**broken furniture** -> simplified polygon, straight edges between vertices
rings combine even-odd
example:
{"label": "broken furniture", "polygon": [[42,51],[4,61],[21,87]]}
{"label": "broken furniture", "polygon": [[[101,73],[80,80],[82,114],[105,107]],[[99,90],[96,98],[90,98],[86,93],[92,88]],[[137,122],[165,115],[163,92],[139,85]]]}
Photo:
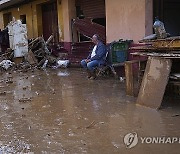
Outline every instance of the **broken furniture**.
{"label": "broken furniture", "polygon": [[[170,74],[172,70],[172,63],[174,60],[179,61],[180,55],[180,38],[179,36],[177,37],[172,37],[164,39],[151,40],[147,40],[142,43],[147,43],[143,46],[139,47],[135,47],[131,48],[134,50],[138,50],[138,52],[132,54],[134,55],[147,56],[149,56],[148,60],[143,78],[138,96],[137,101],[136,103],[142,105],[153,108],[157,109],[160,108],[162,102],[166,87],[168,83]],[[178,68],[176,73],[180,73]]]}
{"label": "broken furniture", "polygon": [[137,60],[130,60],[125,62],[125,71],[126,87],[126,94],[130,96],[137,96],[139,91],[140,85],[142,81],[142,77],[143,77],[147,61],[146,58],[142,59],[138,57],[138,58],[135,59]]}
{"label": "broken furniture", "polygon": [[[30,41],[29,46],[29,54],[33,55],[29,57],[32,57],[30,58],[26,57],[29,59],[32,59],[29,61],[31,61],[30,63],[34,64],[38,63],[37,66],[41,66],[46,62],[44,61],[48,60],[48,62],[52,64],[56,62],[56,58],[52,56],[51,57],[51,52],[48,48],[48,45],[51,40],[52,40],[53,37],[52,34],[46,42],[43,37],[39,37]],[[36,58],[37,60],[37,61],[35,60]]]}

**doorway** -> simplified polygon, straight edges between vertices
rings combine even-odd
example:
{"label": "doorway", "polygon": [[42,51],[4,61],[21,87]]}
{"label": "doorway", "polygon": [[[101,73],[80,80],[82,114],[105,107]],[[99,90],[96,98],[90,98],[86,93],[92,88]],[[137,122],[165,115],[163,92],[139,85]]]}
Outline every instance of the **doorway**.
{"label": "doorway", "polygon": [[4,29],[12,20],[12,13],[11,12],[3,14],[4,25]]}
{"label": "doorway", "polygon": [[57,43],[59,40],[58,23],[57,5],[56,1],[55,0],[54,2],[52,2],[44,4],[41,6],[42,10],[42,20],[43,36],[46,41],[49,37],[49,36],[53,34],[54,38],[54,42]]}
{"label": "doorway", "polygon": [[180,1],[178,0],[154,0],[154,20],[156,16],[157,17],[163,22],[164,22],[167,33],[170,33],[172,37],[173,36],[179,36],[180,34],[180,21],[178,16],[180,13]]}

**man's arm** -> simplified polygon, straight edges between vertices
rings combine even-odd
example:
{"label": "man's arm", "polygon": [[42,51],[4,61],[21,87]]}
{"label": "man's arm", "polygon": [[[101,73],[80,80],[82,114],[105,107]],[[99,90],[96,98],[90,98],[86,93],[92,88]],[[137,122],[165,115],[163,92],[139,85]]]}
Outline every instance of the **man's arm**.
{"label": "man's arm", "polygon": [[87,58],[88,59],[92,58],[91,57],[91,53],[92,53],[91,51]]}
{"label": "man's arm", "polygon": [[91,59],[90,61],[91,55],[92,51],[85,60],[86,62],[87,63],[91,61]]}

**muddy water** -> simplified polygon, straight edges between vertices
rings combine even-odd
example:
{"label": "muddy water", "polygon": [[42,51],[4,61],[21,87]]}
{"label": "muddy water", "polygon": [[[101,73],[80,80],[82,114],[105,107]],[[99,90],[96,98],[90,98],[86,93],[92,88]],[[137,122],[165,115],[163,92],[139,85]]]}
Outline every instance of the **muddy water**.
{"label": "muddy water", "polygon": [[117,80],[111,79],[101,79],[93,81],[85,79],[86,75],[81,69],[59,70],[47,70],[24,73],[18,72],[12,72],[12,74],[5,73],[0,76],[0,153],[16,153],[20,152],[25,153],[92,153],[141,153],[179,153],[180,147],[180,143],[168,144],[143,144],[139,142],[136,146],[130,149],[126,148],[123,139],[127,133],[136,132],[139,137],[159,137],[163,136],[180,137],[180,105],[169,105],[158,111],[135,105],[135,99],[130,97],[125,96],[125,85]]}

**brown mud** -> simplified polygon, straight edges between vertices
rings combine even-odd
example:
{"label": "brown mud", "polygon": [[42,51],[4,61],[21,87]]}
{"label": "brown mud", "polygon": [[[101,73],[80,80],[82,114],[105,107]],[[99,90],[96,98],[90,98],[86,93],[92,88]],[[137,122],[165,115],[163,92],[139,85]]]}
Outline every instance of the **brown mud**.
{"label": "brown mud", "polygon": [[25,73],[19,72],[3,73],[0,77],[0,153],[16,153],[20,152],[25,153],[31,152],[38,153],[108,153],[135,153],[139,154],[144,153],[180,153],[180,143],[168,144],[145,144],[139,143],[131,149],[127,149],[123,141],[124,136],[128,133],[135,132],[141,137],[159,137],[163,136],[170,137],[180,137],[180,104],[173,105],[173,102],[160,110],[155,110],[135,104],[136,99],[125,95],[125,84],[112,78],[108,79],[87,80],[85,72],[77,68],[67,70],[63,69],[51,70],[40,70]]}

